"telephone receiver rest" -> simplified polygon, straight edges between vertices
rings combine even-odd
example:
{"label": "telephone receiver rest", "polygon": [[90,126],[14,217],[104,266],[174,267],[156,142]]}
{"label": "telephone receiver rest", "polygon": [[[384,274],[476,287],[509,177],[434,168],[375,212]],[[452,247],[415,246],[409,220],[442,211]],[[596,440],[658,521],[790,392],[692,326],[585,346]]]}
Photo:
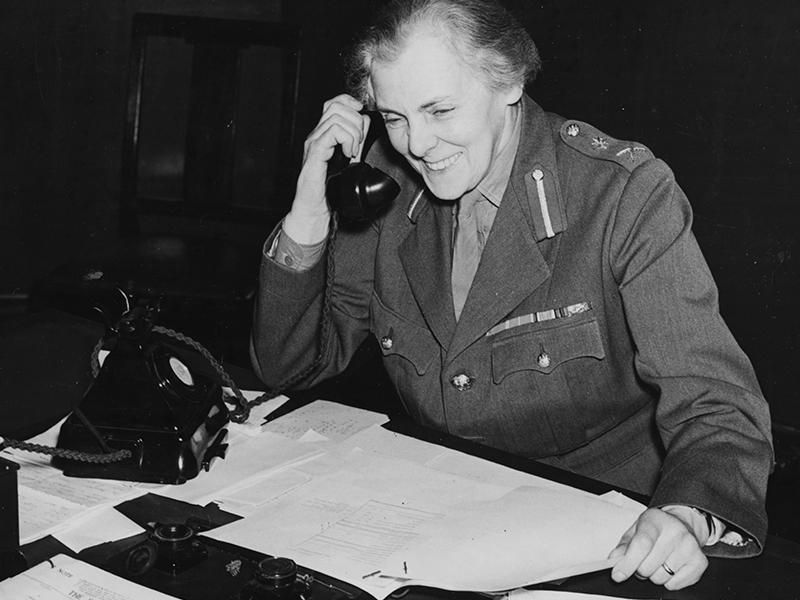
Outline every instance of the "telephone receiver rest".
{"label": "telephone receiver rest", "polygon": [[[339,215],[343,220],[358,223],[372,220],[388,207],[400,192],[400,186],[394,179],[379,168],[371,166],[363,160],[382,128],[382,122],[370,113],[371,123],[361,154],[361,160],[349,164],[328,178],[326,185],[326,193],[331,209]],[[338,146],[331,163],[336,163],[346,158]]]}

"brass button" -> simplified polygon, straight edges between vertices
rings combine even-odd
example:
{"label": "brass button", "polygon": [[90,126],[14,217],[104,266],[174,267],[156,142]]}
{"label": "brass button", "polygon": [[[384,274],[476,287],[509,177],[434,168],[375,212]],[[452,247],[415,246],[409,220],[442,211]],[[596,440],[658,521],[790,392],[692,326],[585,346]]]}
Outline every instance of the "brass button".
{"label": "brass button", "polygon": [[388,336],[383,336],[380,340],[380,344],[383,349],[386,350],[390,350],[393,346],[393,341],[391,337],[387,335]]}
{"label": "brass button", "polygon": [[551,365],[551,360],[549,356],[546,352],[543,352],[538,355],[537,360],[538,365],[542,368],[547,368]]}
{"label": "brass button", "polygon": [[459,391],[464,391],[468,390],[472,388],[474,382],[474,378],[466,374],[462,373],[456,375],[451,378],[451,384]]}

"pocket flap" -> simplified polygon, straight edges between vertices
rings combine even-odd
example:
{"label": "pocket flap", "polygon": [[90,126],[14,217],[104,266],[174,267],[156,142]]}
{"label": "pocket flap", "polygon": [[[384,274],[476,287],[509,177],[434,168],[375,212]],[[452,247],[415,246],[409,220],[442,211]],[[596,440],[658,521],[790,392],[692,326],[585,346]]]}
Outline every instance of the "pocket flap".
{"label": "pocket flap", "polygon": [[543,329],[534,328],[519,332],[496,341],[492,349],[492,371],[494,382],[499,383],[510,374],[517,371],[531,370],[549,374],[560,365],[570,360],[583,357],[591,357],[602,360],[605,356],[603,344],[597,321],[593,318],[587,321]]}
{"label": "pocket flap", "polygon": [[384,306],[377,296],[373,296],[373,300],[371,308],[373,331],[377,338],[379,347],[384,357],[396,356],[406,360],[412,364],[419,375],[425,374],[440,352],[439,346],[428,329],[404,319]]}

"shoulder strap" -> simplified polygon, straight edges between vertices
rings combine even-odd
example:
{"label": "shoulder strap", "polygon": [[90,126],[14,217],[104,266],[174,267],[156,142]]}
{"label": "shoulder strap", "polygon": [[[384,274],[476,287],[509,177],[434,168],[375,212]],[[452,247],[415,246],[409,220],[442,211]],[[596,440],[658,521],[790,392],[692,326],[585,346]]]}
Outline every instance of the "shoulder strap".
{"label": "shoulder strap", "polygon": [[641,164],[655,157],[653,153],[645,146],[635,142],[623,141],[610,137],[588,123],[574,120],[566,120],[560,128],[560,134],[562,141],[572,148],[590,157],[614,162],[631,171]]}

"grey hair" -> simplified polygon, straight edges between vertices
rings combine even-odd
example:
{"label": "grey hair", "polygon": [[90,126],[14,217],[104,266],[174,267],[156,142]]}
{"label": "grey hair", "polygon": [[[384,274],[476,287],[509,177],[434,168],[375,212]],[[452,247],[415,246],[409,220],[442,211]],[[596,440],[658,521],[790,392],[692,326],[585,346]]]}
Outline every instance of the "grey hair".
{"label": "grey hair", "polygon": [[523,86],[534,79],[541,69],[541,60],[537,49],[529,34],[509,12],[494,0],[390,0],[346,55],[344,63],[347,91],[370,107],[375,104],[371,94],[370,78],[373,61],[390,62],[397,57],[412,34],[421,27],[440,28],[444,38],[487,85],[494,90],[507,89],[516,85]]}

